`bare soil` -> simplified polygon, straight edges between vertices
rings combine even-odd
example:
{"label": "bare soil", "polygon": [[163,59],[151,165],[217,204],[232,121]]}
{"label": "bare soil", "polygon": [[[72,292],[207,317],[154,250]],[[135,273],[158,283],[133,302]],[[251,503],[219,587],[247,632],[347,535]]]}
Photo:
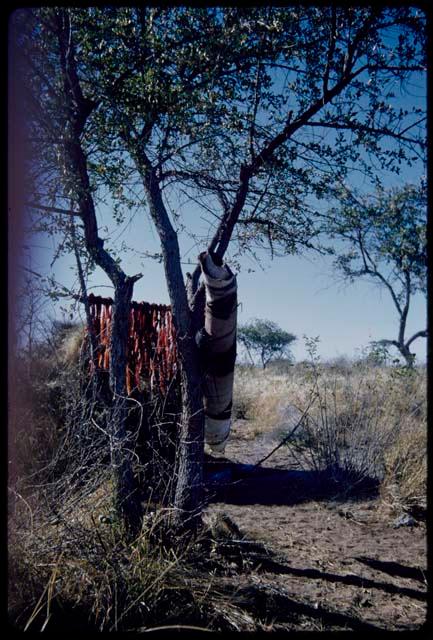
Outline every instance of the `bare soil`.
{"label": "bare soil", "polygon": [[208,519],[218,523],[220,534],[224,527],[232,530],[226,545],[226,558],[232,570],[221,573],[215,584],[245,616],[238,628],[258,629],[275,631],[300,630],[418,630],[425,624],[427,607],[426,550],[426,523],[420,520],[398,527],[398,514],[386,505],[376,483],[368,482],[349,491],[324,475],[297,467],[288,447],[282,447],[260,466],[253,466],[275,448],[281,439],[277,433],[256,434],[247,421],[237,421],[233,426],[231,438],[223,457],[208,456],[205,466],[209,501],[206,513]]}

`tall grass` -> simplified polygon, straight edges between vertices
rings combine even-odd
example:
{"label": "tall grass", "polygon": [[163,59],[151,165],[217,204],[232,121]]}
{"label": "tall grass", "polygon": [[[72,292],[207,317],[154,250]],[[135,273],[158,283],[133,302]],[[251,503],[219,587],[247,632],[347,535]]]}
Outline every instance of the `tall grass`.
{"label": "tall grass", "polygon": [[[145,463],[136,455],[133,467],[141,483],[144,512],[142,529],[132,542],[125,536],[120,522],[116,520],[106,423],[109,412],[101,399],[95,399],[91,381],[82,374],[83,369],[76,356],[80,342],[67,334],[58,343],[44,344],[33,351],[33,357],[23,354],[15,369],[15,396],[10,427],[10,459],[14,462],[8,485],[8,572],[9,618],[15,629],[35,631],[127,631],[161,625],[184,624],[221,629],[238,629],[236,618],[243,619],[222,596],[209,596],[209,574],[214,568],[209,558],[214,533],[205,525],[195,540],[173,538],[170,529],[170,508],[166,506],[163,497],[174,481],[173,472],[168,479],[161,448]],[[160,486],[150,494],[144,486],[149,475],[145,465],[157,467]],[[157,437],[165,447],[163,425],[155,423],[161,417],[156,407],[141,407],[140,415],[152,411]]]}
{"label": "tall grass", "polygon": [[179,622],[184,612],[186,584],[182,567],[190,551],[188,545],[180,546],[175,550],[164,545],[159,526],[162,517],[148,511],[140,534],[133,542],[127,542],[111,510],[111,488],[108,480],[94,492],[71,505],[60,505],[56,517],[48,520],[41,510],[33,507],[16,495],[9,530],[9,608],[11,621],[18,629],[37,631],[63,629],[106,631],[123,631],[156,624],[162,619]]}
{"label": "tall grass", "polygon": [[[18,400],[11,416],[10,451],[13,471],[8,480],[9,618],[18,630],[67,630],[124,631],[166,624],[191,624],[216,629],[259,629],[222,595],[209,589],[208,580],[217,565],[212,564],[213,533],[204,529],[200,539],[173,546],[167,536],[168,508],[146,503],[142,530],[134,541],[127,541],[115,517],[106,435],[99,426],[104,424],[103,407],[94,405],[90,391],[83,383],[76,365],[68,365],[68,357],[71,341],[56,350],[55,358],[49,348],[34,354],[33,362],[23,359],[17,369]],[[420,368],[411,372],[399,367],[374,367],[365,362],[324,364],[313,354],[310,362],[287,366],[281,362],[264,370],[238,366],[235,377],[234,416],[250,422],[256,435],[272,434],[277,440],[290,433],[304,415],[288,444],[295,463],[304,468],[331,471],[337,482],[354,485],[368,477],[380,482],[382,500],[396,510],[425,508],[426,484],[426,371]]]}
{"label": "tall grass", "polygon": [[407,508],[416,503],[425,504],[426,484],[427,431],[426,414],[426,368],[410,370],[404,367],[373,366],[368,362],[343,362],[331,364],[323,363],[313,354],[311,360],[282,370],[280,366],[265,370],[249,367],[239,367],[235,376],[234,405],[235,416],[250,421],[256,434],[272,433],[276,439],[285,437],[295,426],[305,411],[305,415],[287,445],[299,467],[327,471],[334,473],[335,479],[355,483],[370,479],[377,481],[396,509]]}

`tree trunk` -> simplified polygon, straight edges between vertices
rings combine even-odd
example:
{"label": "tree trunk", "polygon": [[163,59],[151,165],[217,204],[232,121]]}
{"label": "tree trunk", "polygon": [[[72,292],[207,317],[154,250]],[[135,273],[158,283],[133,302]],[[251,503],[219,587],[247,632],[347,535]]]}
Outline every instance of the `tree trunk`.
{"label": "tree trunk", "polygon": [[411,369],[414,367],[415,355],[411,353],[409,348],[404,344],[400,344],[399,343],[398,348],[406,363],[407,367]]}
{"label": "tree trunk", "polygon": [[128,441],[128,435],[126,431],[126,423],[128,411],[128,401],[126,393],[126,370],[128,361],[127,348],[129,325],[129,314],[133,288],[133,279],[126,277],[119,280],[115,289],[110,342],[110,386],[113,393],[113,405],[111,410],[109,430],[111,463],[115,485],[115,502],[116,512],[120,517],[129,536],[133,537],[140,531],[142,514],[139,490],[134,477],[132,464],[133,452],[132,445]]}
{"label": "tree trunk", "polygon": [[115,499],[116,511],[125,528],[127,535],[133,537],[141,528],[141,508],[138,490],[134,483],[132,464],[133,453],[129,446],[126,429],[127,409],[126,385],[127,346],[129,327],[129,313],[134,283],[142,274],[131,277],[126,276],[114,259],[103,247],[103,241],[99,238],[95,210],[89,182],[86,157],[78,135],[75,132],[65,144],[66,157],[68,162],[67,175],[71,176],[84,228],[86,248],[95,261],[105,272],[113,284],[115,289],[110,344],[110,388],[114,396],[108,428],[110,443],[110,454],[115,486]]}
{"label": "tree trunk", "polygon": [[176,488],[172,524],[176,530],[180,532],[184,530],[195,531],[200,523],[203,503],[203,471],[204,449],[204,418],[201,375],[198,352],[193,335],[184,338],[181,350],[181,363],[182,407],[181,428]]}
{"label": "tree trunk", "polygon": [[[145,157],[133,153],[142,177],[148,200],[151,216],[159,234],[163,256],[165,274],[177,336],[177,344],[181,369],[181,397],[182,403],[181,428],[174,508],[171,524],[175,531],[195,530],[199,524],[203,501],[204,419],[201,370],[198,350],[195,340],[195,324],[196,320],[188,302],[187,292],[181,268],[180,254],[177,235],[173,228],[165,206],[156,176]],[[202,315],[201,324],[205,321]]]}
{"label": "tree trunk", "polygon": [[83,224],[86,249],[97,265],[102,268],[114,285],[115,295],[112,324],[110,375],[110,384],[114,399],[108,429],[110,441],[111,462],[114,472],[116,507],[128,533],[135,534],[141,526],[141,512],[138,492],[135,486],[132,468],[132,452],[128,446],[126,428],[127,407],[126,402],[126,369],[129,311],[134,283],[142,274],[128,279],[116,261],[103,247],[104,243],[98,234],[98,226],[88,170],[87,155],[83,147],[83,135],[88,118],[97,103],[83,95],[78,73],[70,15],[68,9],[54,8],[50,11],[48,20],[51,36],[57,40],[61,81],[56,86],[59,114],[62,119],[61,128],[55,122],[52,133],[55,141],[60,131],[62,136],[58,140],[58,150],[63,152],[60,168],[62,172],[64,194],[77,203],[79,216]]}

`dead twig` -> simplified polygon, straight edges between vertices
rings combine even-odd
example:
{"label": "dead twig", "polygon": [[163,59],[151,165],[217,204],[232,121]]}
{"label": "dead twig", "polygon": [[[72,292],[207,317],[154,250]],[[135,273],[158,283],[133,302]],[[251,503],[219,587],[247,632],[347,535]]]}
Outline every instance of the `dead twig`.
{"label": "dead twig", "polygon": [[303,422],[308,413],[309,410],[314,400],[314,396],[313,396],[298,422],[288,435],[284,437],[282,441],[268,454],[254,465],[255,468],[259,466],[268,459],[278,450],[290,440],[296,431]]}

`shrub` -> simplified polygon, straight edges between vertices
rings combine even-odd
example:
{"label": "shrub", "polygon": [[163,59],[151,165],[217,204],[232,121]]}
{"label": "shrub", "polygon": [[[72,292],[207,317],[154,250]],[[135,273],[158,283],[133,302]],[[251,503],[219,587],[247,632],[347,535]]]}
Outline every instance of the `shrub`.
{"label": "shrub", "polygon": [[419,517],[425,517],[426,513],[427,478],[427,424],[425,415],[420,419],[416,415],[420,409],[416,405],[413,416],[405,421],[400,432],[395,440],[387,450],[384,457],[385,471],[382,493],[384,500],[397,512],[404,510],[410,512]]}
{"label": "shrub", "polygon": [[[392,458],[396,461],[393,451],[403,449],[408,452],[408,442],[412,443],[410,459],[423,460],[426,454],[426,433],[422,423],[425,418],[425,380],[421,373],[412,371],[404,377],[396,376],[395,370],[376,366],[359,369],[353,375],[327,377],[318,365],[312,369],[312,392],[317,395],[309,413],[308,427],[311,435],[309,446],[301,453],[308,458],[313,468],[334,470],[336,477],[352,478],[355,483],[370,479],[379,482],[385,482],[389,475]],[[406,483],[413,485],[415,468],[423,475],[418,465],[411,471],[407,464],[397,482],[405,494],[408,490]],[[413,439],[405,439],[409,423]],[[423,490],[419,483],[417,489]]]}
{"label": "shrub", "polygon": [[133,543],[126,543],[121,530],[113,517],[111,506],[111,489],[109,481],[105,480],[92,492],[76,492],[60,506],[55,517],[48,520],[42,509],[32,509],[15,496],[9,530],[9,613],[11,622],[18,630],[72,630],[119,631],[157,623],[164,612],[168,620],[182,617],[182,601],[179,597],[180,610],[176,608],[176,592],[181,594],[186,585],[179,567],[188,552],[188,546],[175,550],[166,548],[158,532],[159,516],[148,512],[141,533]]}
{"label": "shrub", "polygon": [[388,486],[395,484],[393,500],[403,502],[420,502],[425,492],[426,422],[426,372],[422,367],[411,371],[405,368],[371,366],[365,362],[360,367],[314,361],[307,363],[297,363],[285,374],[255,368],[236,370],[234,393],[234,403],[243,406],[243,415],[253,422],[253,430],[259,435],[271,431],[274,438],[282,439],[289,434],[306,409],[307,413],[301,425],[287,444],[298,467],[326,471],[337,480],[342,491],[355,489],[370,481]]}

